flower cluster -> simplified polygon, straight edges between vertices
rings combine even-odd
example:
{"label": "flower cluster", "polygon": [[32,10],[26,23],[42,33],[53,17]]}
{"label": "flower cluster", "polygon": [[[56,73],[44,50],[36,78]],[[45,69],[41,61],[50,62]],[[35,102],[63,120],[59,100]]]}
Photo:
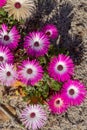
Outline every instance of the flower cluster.
{"label": "flower cluster", "polygon": [[[26,88],[35,88],[35,90],[37,90],[40,82],[44,82],[43,79],[44,73],[48,74],[50,79],[51,80],[55,82],[62,87],[59,88],[61,89],[56,90],[56,89],[52,91],[51,86],[53,84],[46,82],[46,87],[49,83],[49,93],[45,100],[46,104],[47,105],[48,105],[50,111],[55,114],[60,114],[67,111],[68,108],[72,106],[77,106],[81,104],[84,100],[86,96],[86,92],[85,85],[78,80],[74,80],[73,77],[75,66],[71,57],[65,54],[58,54],[49,59],[48,55],[51,45],[52,47],[51,40],[53,39],[57,39],[59,35],[59,32],[56,26],[52,24],[48,24],[45,26],[40,30],[38,29],[37,31],[33,30],[34,31],[30,32],[24,36],[23,46],[22,50],[23,49],[27,58],[24,58],[24,56],[22,61],[15,60],[15,54],[20,47],[20,43],[21,35],[18,30],[16,26],[14,26],[10,27],[5,24],[2,24],[0,30],[0,84],[7,87],[12,87],[16,82],[20,82],[20,83],[25,85]],[[37,103],[35,104],[31,101],[32,104],[25,107],[23,111],[22,111],[20,115],[20,119],[23,124],[27,129],[31,129],[34,130],[39,129],[45,125],[47,118],[47,117],[46,113],[42,107],[42,106]],[[8,12],[8,15],[11,16],[19,21],[22,19],[24,19],[28,18],[35,7],[33,0],[1,0],[0,5],[0,7],[4,7],[5,11]],[[47,64],[46,65],[42,65],[39,60],[39,58],[42,59],[42,57],[47,57],[47,60],[46,59]],[[43,96],[39,98],[43,99]],[[44,66],[46,66],[45,68],[44,70]],[[18,56],[21,57],[21,55]],[[44,85],[43,88],[44,90]],[[37,95],[32,95],[35,96]]]}
{"label": "flower cluster", "polygon": [[[16,27],[17,26],[13,26],[10,30],[6,24],[2,24],[0,31],[0,60],[1,64],[0,69],[1,67],[0,76],[1,84],[8,86],[9,86],[14,82],[12,81],[18,80],[22,81],[24,84],[29,85],[35,85],[38,81],[42,79],[43,75],[43,70],[40,64],[36,59],[30,60],[29,59],[22,61],[21,65],[15,67],[15,71],[12,75],[12,69],[14,70],[12,64],[13,62],[14,64],[14,57],[13,55],[14,51],[18,46],[18,44],[20,40],[20,36],[18,31]],[[41,32],[37,31],[39,32],[33,32],[29,33],[29,35],[25,37],[24,46],[25,49],[29,57],[30,56],[31,56],[35,58],[41,56],[45,55],[47,53],[50,46],[50,42],[48,37],[46,36],[45,32]],[[56,28],[54,25],[54,30],[58,30]],[[57,37],[57,31],[55,33]],[[53,31],[53,26],[52,29]],[[3,66],[2,64],[3,62]],[[9,75],[8,73],[9,71]]]}
{"label": "flower cluster", "polygon": [[74,65],[72,59],[68,56],[61,54],[57,57],[54,57],[51,61],[48,68],[48,72],[50,76],[59,82],[62,82],[63,84],[62,88],[61,88],[60,92],[57,93],[52,96],[48,103],[49,105],[49,107],[53,113],[59,113],[59,114],[65,111],[69,106],[76,105],[80,105],[83,101],[86,95],[86,93],[85,86],[77,80],[72,80],[72,76],[74,72]]}

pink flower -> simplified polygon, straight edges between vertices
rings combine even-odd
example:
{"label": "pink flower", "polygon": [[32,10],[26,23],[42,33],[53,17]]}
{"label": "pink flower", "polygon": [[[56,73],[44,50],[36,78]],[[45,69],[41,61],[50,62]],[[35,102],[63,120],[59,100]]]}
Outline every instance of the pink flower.
{"label": "pink flower", "polygon": [[17,77],[17,73],[13,65],[11,64],[10,64],[4,63],[6,64],[1,64],[0,67],[0,84],[7,86],[10,86],[16,81]]}
{"label": "pink flower", "polygon": [[36,57],[42,56],[48,52],[48,50],[50,43],[47,37],[41,32],[31,32],[33,33],[29,33],[29,35],[25,37],[25,39],[24,46],[27,51],[29,55]]}
{"label": "pink flower", "polygon": [[11,52],[8,47],[4,46],[0,46],[0,63],[13,63],[14,57],[12,53]]}
{"label": "pink flower", "polygon": [[42,31],[50,38],[54,39],[58,37],[59,34],[57,29],[55,25],[51,24],[49,24],[45,26]]}
{"label": "pink flower", "polygon": [[86,94],[85,86],[83,84],[76,80],[70,80],[66,82],[63,86],[62,90],[61,90],[63,95],[66,97],[66,101],[71,105],[79,105],[84,101]]}
{"label": "pink flower", "polygon": [[23,61],[21,65],[17,68],[19,68],[18,72],[19,74],[19,80],[20,80],[27,85],[35,85],[35,83],[36,83],[40,80],[41,80],[43,76],[43,72],[42,68],[39,63],[40,62],[38,62],[35,60],[29,61],[31,60],[27,60]]}
{"label": "pink flower", "polygon": [[4,6],[6,4],[6,0],[0,0],[0,8]]}
{"label": "pink flower", "polygon": [[0,45],[9,46],[7,47],[11,49],[11,50],[16,48],[18,45],[19,40],[20,36],[18,32],[18,31],[14,25],[11,30],[8,31],[8,26],[4,24],[2,24],[2,26],[0,27],[2,27],[0,31]]}
{"label": "pink flower", "polygon": [[65,97],[61,94],[55,93],[57,94],[54,94],[48,102],[49,108],[54,114],[60,114],[66,111],[68,107],[68,103],[67,105]]}
{"label": "pink flower", "polygon": [[43,127],[46,122],[47,118],[46,114],[43,108],[39,105],[30,105],[28,106],[24,109],[20,115],[21,120],[22,122],[28,130],[32,129],[33,130],[39,129]]}
{"label": "pink flower", "polygon": [[53,80],[56,80],[60,82],[63,82],[69,79],[72,75],[74,71],[74,65],[72,59],[68,56],[61,54],[59,54],[58,57],[54,57],[51,61],[48,68],[48,72],[50,76],[51,77],[55,79]]}

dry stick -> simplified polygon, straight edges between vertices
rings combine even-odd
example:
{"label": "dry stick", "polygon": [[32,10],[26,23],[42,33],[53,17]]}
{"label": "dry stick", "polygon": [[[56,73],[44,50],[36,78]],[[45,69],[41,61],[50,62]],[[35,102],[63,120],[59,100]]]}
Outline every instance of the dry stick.
{"label": "dry stick", "polygon": [[0,104],[0,109],[12,120],[17,121],[20,125],[21,123],[21,122],[17,117],[17,116],[12,113],[6,106],[5,104],[1,103]]}
{"label": "dry stick", "polygon": [[70,120],[70,119],[67,112],[66,111],[65,116],[72,125],[75,125],[76,123]]}
{"label": "dry stick", "polygon": [[56,45],[59,45],[60,39],[61,37],[60,34],[57,40]]}

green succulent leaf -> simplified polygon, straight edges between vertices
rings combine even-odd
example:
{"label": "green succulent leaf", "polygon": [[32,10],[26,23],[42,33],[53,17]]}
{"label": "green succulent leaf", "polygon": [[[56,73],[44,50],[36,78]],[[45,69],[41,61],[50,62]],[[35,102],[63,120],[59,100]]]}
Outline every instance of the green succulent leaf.
{"label": "green succulent leaf", "polygon": [[52,79],[50,79],[50,81],[48,83],[51,89],[55,91],[59,91],[61,89],[62,83],[60,83]]}

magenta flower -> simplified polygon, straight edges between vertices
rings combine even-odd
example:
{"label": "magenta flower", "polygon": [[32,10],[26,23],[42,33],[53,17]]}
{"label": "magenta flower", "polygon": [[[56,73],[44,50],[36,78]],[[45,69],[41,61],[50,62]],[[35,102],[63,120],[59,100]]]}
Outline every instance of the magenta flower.
{"label": "magenta flower", "polygon": [[39,105],[30,105],[26,107],[22,112],[20,116],[21,120],[24,125],[28,130],[32,129],[33,130],[39,129],[43,127],[45,125],[47,118],[46,114],[42,107]]}
{"label": "magenta flower", "polygon": [[6,64],[1,64],[0,67],[0,84],[7,86],[10,86],[16,81],[17,77],[17,73],[13,65],[11,64],[10,64],[4,63]]}
{"label": "magenta flower", "polygon": [[51,61],[48,68],[48,72],[51,77],[60,82],[62,81],[63,82],[69,79],[72,75],[74,71],[74,65],[72,59],[68,56],[61,54],[59,54],[58,57],[54,57]]}
{"label": "magenta flower", "polygon": [[50,43],[47,37],[41,32],[31,32],[33,33],[29,33],[29,35],[25,37],[25,41],[24,46],[26,49],[29,55],[36,57],[42,56],[48,52],[48,50]]}
{"label": "magenta flower", "polygon": [[47,35],[47,37],[54,39],[58,37],[59,33],[58,35],[58,31],[55,25],[51,24],[49,24],[45,26],[42,31]]}
{"label": "magenta flower", "polygon": [[49,109],[50,109],[52,113],[56,114],[60,114],[66,111],[68,107],[68,103],[67,105],[65,97],[61,94],[56,93],[56,94],[52,96],[50,100],[48,101]]}
{"label": "magenta flower", "polygon": [[0,63],[13,63],[14,57],[12,53],[11,52],[8,47],[2,46],[0,46]]}
{"label": "magenta flower", "polygon": [[15,49],[18,45],[19,40],[20,36],[18,32],[18,31],[14,25],[11,30],[8,30],[8,26],[4,24],[2,24],[2,26],[0,27],[2,27],[0,31],[0,45],[4,45],[9,47],[11,49]]}
{"label": "magenta flower", "polygon": [[0,8],[4,6],[6,4],[6,0],[0,0]]}
{"label": "magenta flower", "polygon": [[80,105],[83,101],[86,95],[86,93],[85,86],[83,84],[76,80],[70,80],[66,82],[63,86],[62,90],[61,90],[63,95],[65,95],[66,99],[67,102],[71,105]]}
{"label": "magenta flower", "polygon": [[18,70],[19,76],[19,80],[20,80],[27,85],[35,85],[35,83],[36,83],[40,80],[42,79],[43,73],[42,67],[40,66],[39,62],[35,61],[37,60],[28,61],[30,60],[26,60],[22,62],[21,66],[17,67],[20,69]]}

